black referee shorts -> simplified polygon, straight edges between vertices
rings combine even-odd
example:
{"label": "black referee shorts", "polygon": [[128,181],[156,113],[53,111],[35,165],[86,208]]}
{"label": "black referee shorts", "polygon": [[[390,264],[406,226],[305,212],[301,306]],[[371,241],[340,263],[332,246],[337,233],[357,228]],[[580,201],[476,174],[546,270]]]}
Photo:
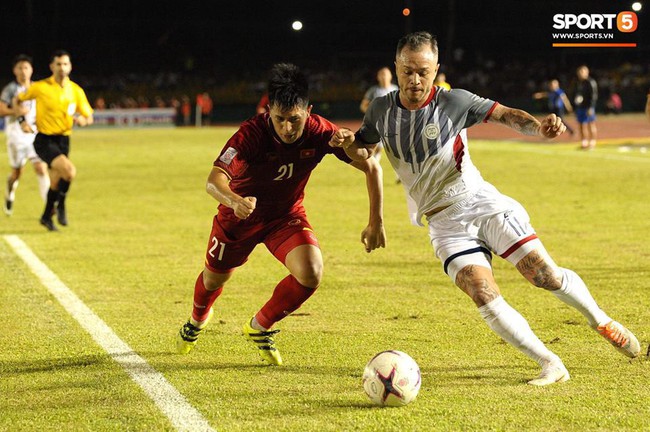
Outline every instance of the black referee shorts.
{"label": "black referee shorts", "polygon": [[69,136],[59,135],[49,135],[38,133],[35,138],[34,143],[34,148],[37,154],[43,161],[47,163],[48,167],[51,167],[51,162],[60,155],[64,155],[67,157],[69,153],[69,143],[70,141]]}

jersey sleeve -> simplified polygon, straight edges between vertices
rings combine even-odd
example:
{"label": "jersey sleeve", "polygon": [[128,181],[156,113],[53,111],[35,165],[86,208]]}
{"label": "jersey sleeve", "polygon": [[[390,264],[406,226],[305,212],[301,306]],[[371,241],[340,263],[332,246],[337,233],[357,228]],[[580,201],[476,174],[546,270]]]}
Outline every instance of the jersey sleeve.
{"label": "jersey sleeve", "polygon": [[81,87],[75,84],[76,101],[77,107],[76,112],[83,116],[87,117],[93,114],[93,110],[89,102],[85,93]]}
{"label": "jersey sleeve", "polygon": [[364,99],[368,99],[366,100],[371,101],[374,99],[375,87],[376,86],[371,86],[373,87],[368,88],[364,95]]}
{"label": "jersey sleeve", "polygon": [[489,115],[497,104],[495,101],[481,97],[468,91],[461,89],[453,89],[447,92],[441,92],[441,97],[446,98],[445,111],[453,120],[457,119],[462,122],[461,128],[464,129],[472,126],[487,120]]}
{"label": "jersey sleeve", "polygon": [[597,84],[595,80],[590,78],[589,82],[591,89],[591,93],[590,108],[595,108],[598,97],[598,88]]}
{"label": "jersey sleeve", "polygon": [[346,163],[350,163],[352,160],[347,155],[343,149],[338,147],[332,147],[328,144],[332,137],[339,129],[335,124],[324,118],[318,115],[310,115],[310,133],[317,135],[317,140],[325,151],[323,153],[332,154],[340,160]]}
{"label": "jersey sleeve", "polygon": [[41,86],[40,82],[34,82],[25,92],[19,93],[18,93],[17,97],[20,102],[28,100],[35,99],[39,93],[40,86]]}
{"label": "jersey sleeve", "polygon": [[9,108],[11,105],[12,99],[15,93],[15,84],[11,83],[5,86],[0,94],[0,101],[4,102]]}
{"label": "jersey sleeve", "polygon": [[331,149],[331,154],[332,154],[340,160],[348,164],[352,162],[352,160],[345,152],[342,148],[338,147]]}
{"label": "jersey sleeve", "polygon": [[213,166],[220,169],[231,179],[239,177],[241,173],[245,171],[249,163],[251,153],[250,149],[260,140],[260,132],[255,130],[249,123],[244,123],[236,133],[229,139],[216,160],[214,161]]}
{"label": "jersey sleeve", "polygon": [[375,126],[377,123],[381,114],[382,106],[385,106],[386,97],[379,97],[381,98],[376,98],[370,103],[369,107],[364,116],[363,122],[359,130],[355,135],[355,139],[360,141],[364,144],[377,144],[381,139],[381,135]]}

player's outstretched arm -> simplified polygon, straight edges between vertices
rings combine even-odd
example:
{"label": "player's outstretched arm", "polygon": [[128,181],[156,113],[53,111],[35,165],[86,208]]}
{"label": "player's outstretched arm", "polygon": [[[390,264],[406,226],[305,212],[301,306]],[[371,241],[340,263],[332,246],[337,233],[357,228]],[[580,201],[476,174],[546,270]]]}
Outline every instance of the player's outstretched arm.
{"label": "player's outstretched arm", "polygon": [[8,107],[4,102],[0,104],[0,115],[4,116],[8,115],[12,115],[16,117],[22,131],[25,133],[31,134],[35,132],[33,128],[25,121],[25,116],[29,112],[29,108],[20,103],[17,94],[12,99],[12,108]]}
{"label": "player's outstretched arm", "polygon": [[369,252],[380,247],[385,247],[386,243],[386,237],[383,222],[383,178],[382,169],[376,159],[372,158],[362,161],[354,161],[350,164],[365,173],[369,199],[369,220],[368,224],[361,234],[361,241],[364,245],[366,252]]}
{"label": "player's outstretched arm", "polygon": [[18,98],[18,95],[15,95],[12,99],[11,105],[13,109],[13,113],[12,114],[17,117],[20,116],[24,116],[28,114],[29,113],[29,109],[28,107],[23,105]]}
{"label": "player's outstretched arm", "polygon": [[373,154],[373,150],[363,145],[358,145],[355,141],[355,134],[349,129],[345,128],[341,128],[333,135],[329,142],[330,147],[339,147],[343,148],[346,154],[354,161],[363,161],[368,159]]}
{"label": "player's outstretched arm", "polygon": [[565,93],[561,93],[561,95],[560,96],[566,108],[566,111],[570,113],[573,112],[573,108],[571,103],[569,99]]}
{"label": "player's outstretched arm", "polygon": [[75,117],[74,121],[78,126],[83,127],[88,126],[93,124],[94,120],[94,118],[92,114],[88,116],[79,115]]}
{"label": "player's outstretched arm", "polygon": [[229,177],[220,169],[214,166],[208,178],[206,186],[206,192],[222,204],[233,209],[235,216],[241,219],[246,219],[256,208],[256,197],[242,197],[233,192],[229,186]]}
{"label": "player's outstretched arm", "polygon": [[8,106],[8,104],[3,101],[0,101],[0,116],[4,117],[6,116],[10,116],[14,115],[14,110]]}
{"label": "player's outstretched arm", "polygon": [[498,123],[502,124],[524,135],[539,136],[551,139],[561,135],[566,129],[566,127],[560,118],[554,114],[550,114],[543,119],[541,123],[530,114],[522,110],[511,108],[501,105],[497,105],[488,119],[489,122]]}

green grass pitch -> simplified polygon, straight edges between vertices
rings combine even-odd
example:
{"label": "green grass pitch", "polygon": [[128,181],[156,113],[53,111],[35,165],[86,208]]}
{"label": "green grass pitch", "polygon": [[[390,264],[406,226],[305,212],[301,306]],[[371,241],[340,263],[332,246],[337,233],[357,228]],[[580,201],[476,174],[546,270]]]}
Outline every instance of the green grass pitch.
{"label": "green grass pitch", "polygon": [[[200,270],[216,203],[203,191],[207,174],[232,128],[197,129],[79,130],[73,135],[71,157],[79,171],[68,198],[69,227],[50,234],[37,223],[42,207],[32,169],[27,167],[19,188],[13,217],[0,216],[0,235],[17,234],[115,333],[169,380],[218,431],[460,431],[580,431],[647,430],[650,418],[649,363],[645,358],[629,362],[586,325],[583,317],[548,294],[527,284],[508,263],[495,258],[495,274],[506,299],[526,317],[538,336],[562,357],[573,378],[567,383],[536,389],[524,383],[538,374],[538,366],[505,344],[484,325],[471,301],[446,278],[430,247],[426,229],[409,226],[402,187],[397,185],[384,157],[386,248],[366,255],[359,240],[367,221],[367,202],[363,174],[329,156],[312,175],[305,204],[323,251],[326,272],[318,292],[296,313],[279,324],[278,343],[286,363],[280,369],[262,366],[253,347],[240,336],[241,325],[265,302],[286,271],[261,245],[232,279],[216,304],[216,317],[189,357],[173,353],[174,336],[189,314],[194,280]],[[601,147],[593,152],[578,152],[574,146],[470,141],[473,160],[487,180],[525,205],[544,244],[558,263],[581,274],[602,308],[636,332],[645,354],[648,344],[650,257],[647,235],[650,224],[650,155],[637,152],[620,154],[615,147]],[[172,424],[114,360],[99,348],[26,268],[4,240],[0,240],[0,431],[172,431]],[[360,380],[365,363],[377,352],[387,349],[404,350],[420,364],[423,383],[419,397],[408,407],[391,409],[373,407],[363,392]],[[0,179],[9,172],[5,156],[0,159]]]}

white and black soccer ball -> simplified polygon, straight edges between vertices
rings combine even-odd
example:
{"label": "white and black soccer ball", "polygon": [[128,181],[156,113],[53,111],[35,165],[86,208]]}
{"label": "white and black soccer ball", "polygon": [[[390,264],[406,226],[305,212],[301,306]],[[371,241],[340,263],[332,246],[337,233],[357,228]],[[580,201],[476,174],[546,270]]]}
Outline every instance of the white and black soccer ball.
{"label": "white and black soccer ball", "polygon": [[378,405],[395,407],[407,405],[415,399],[421,386],[421,373],[418,365],[410,356],[403,352],[394,350],[381,352],[373,357],[366,366],[362,378],[364,390],[372,402]]}

